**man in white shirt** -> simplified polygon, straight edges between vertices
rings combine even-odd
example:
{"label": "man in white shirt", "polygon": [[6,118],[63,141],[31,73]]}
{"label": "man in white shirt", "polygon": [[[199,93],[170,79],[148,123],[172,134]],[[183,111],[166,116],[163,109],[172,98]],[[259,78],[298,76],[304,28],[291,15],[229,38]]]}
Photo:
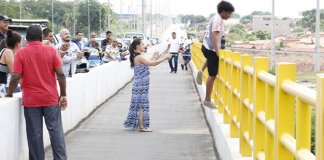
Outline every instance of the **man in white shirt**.
{"label": "man in white shirt", "polygon": [[[170,73],[177,73],[178,63],[178,58],[179,54],[180,46],[181,43],[179,39],[176,38],[176,33],[174,32],[172,32],[172,38],[169,43],[168,47],[168,51],[172,56],[173,57],[169,60],[169,64],[171,71]],[[172,60],[174,60],[174,64],[173,66]]]}
{"label": "man in white shirt", "polygon": [[230,3],[226,1],[222,1],[217,5],[218,14],[217,14],[211,19],[207,28],[207,31],[203,41],[202,51],[207,60],[204,64],[200,71],[198,72],[196,81],[200,85],[202,84],[202,80],[203,72],[207,66],[208,70],[209,76],[206,83],[206,94],[205,99],[203,105],[214,110],[216,107],[211,100],[211,94],[212,92],[215,79],[218,73],[219,59],[219,54],[221,46],[221,39],[224,35],[224,25],[223,20],[226,20],[230,18],[235,9],[234,8],[231,3]]}
{"label": "man in white shirt", "polygon": [[80,63],[83,56],[83,54],[75,43],[71,42],[71,35],[69,31],[70,30],[63,28],[60,32],[60,36],[62,40],[61,42],[56,45],[56,48],[59,52],[62,58],[63,64],[63,69],[64,73],[66,76],[70,76],[74,75],[76,71],[76,67],[77,63]]}

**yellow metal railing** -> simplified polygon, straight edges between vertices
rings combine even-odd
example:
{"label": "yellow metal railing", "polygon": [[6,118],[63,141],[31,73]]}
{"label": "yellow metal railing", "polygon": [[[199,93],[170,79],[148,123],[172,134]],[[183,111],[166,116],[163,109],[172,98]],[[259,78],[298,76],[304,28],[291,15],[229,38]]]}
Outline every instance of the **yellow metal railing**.
{"label": "yellow metal railing", "polygon": [[[254,57],[226,50],[222,50],[220,54],[219,73],[215,82],[213,101],[217,104],[219,113],[223,114],[224,122],[230,125],[230,136],[234,138],[239,138],[240,144],[240,152],[242,156],[251,156],[255,159],[262,160],[291,160],[295,159],[306,160],[324,160],[324,125],[324,75],[318,75],[317,84],[317,91],[308,88],[296,83],[296,64],[292,63],[280,63],[276,65],[276,76],[269,73],[269,58],[265,57]],[[205,59],[200,49],[202,44],[197,42],[192,45],[192,56],[194,64],[197,69],[201,68]],[[315,106],[316,112],[316,156],[310,152],[311,144],[311,120],[312,110]],[[207,71],[203,74],[207,77]]]}

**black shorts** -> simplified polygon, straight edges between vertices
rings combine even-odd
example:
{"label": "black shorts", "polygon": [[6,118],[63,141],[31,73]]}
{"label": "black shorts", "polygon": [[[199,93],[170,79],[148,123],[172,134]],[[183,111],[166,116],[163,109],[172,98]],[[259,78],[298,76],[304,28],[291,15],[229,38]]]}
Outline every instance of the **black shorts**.
{"label": "black shorts", "polygon": [[219,64],[219,58],[216,53],[217,52],[215,52],[211,50],[206,49],[204,46],[205,45],[202,45],[202,49],[201,49],[204,55],[207,60],[207,64],[209,76],[217,76],[218,72]]}

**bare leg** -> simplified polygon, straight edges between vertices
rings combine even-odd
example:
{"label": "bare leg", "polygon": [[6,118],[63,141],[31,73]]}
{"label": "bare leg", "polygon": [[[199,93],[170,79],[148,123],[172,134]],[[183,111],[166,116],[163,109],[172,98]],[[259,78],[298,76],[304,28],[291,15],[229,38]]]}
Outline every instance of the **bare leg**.
{"label": "bare leg", "polygon": [[143,119],[143,111],[144,110],[140,109],[139,114],[139,132],[152,132],[152,130],[148,128],[144,128]]}
{"label": "bare leg", "polygon": [[200,71],[203,72],[204,72],[204,71],[207,67],[207,61],[206,59]]}
{"label": "bare leg", "polygon": [[206,94],[205,101],[210,102],[211,100],[211,94],[213,89],[215,78],[215,76],[209,76],[206,83]]}

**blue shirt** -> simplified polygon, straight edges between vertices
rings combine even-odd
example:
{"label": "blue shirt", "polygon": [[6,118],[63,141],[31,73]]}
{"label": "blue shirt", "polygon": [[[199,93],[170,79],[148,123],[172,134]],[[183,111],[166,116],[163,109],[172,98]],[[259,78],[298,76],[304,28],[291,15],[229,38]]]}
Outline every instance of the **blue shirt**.
{"label": "blue shirt", "polygon": [[80,50],[82,50],[82,46],[80,42],[78,40],[74,39],[70,40],[77,45]]}

